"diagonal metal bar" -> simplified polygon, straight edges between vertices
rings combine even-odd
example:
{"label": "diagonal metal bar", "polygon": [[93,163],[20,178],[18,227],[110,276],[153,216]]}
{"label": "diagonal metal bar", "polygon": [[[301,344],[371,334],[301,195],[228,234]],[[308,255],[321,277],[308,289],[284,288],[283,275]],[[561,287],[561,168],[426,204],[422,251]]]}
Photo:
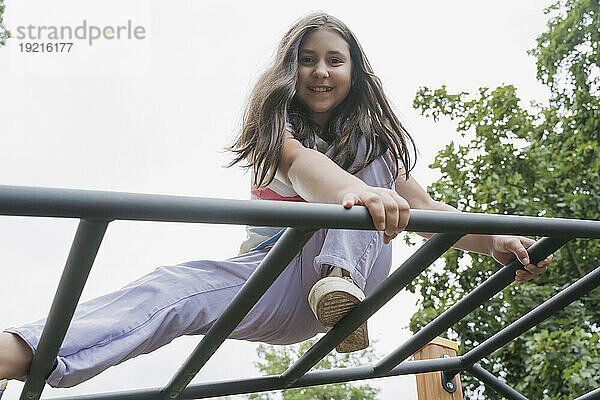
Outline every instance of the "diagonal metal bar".
{"label": "diagonal metal bar", "polygon": [[358,305],[349,313],[331,330],[316,343],[298,360],[281,375],[285,385],[290,385],[302,376],[323,358],[336,346],[355,330],[394,296],[414,279],[463,236],[462,234],[435,234],[377,288],[374,292]]}
{"label": "diagonal metal bar", "polygon": [[297,254],[312,235],[314,231],[305,231],[293,228],[287,228],[285,232],[234,298],[203,338],[195,349],[175,375],[162,391],[162,398],[169,399],[176,399],[185,388],[240,322],[248,313]]}
{"label": "diagonal metal bar", "polygon": [[[454,369],[459,367],[460,361],[458,357],[442,359],[421,360],[404,362],[383,376],[374,375],[373,366],[367,366],[337,369],[313,371],[307,373],[289,387],[284,386],[280,375],[255,377],[244,379],[229,380],[190,385],[181,393],[180,400],[209,398],[259,392],[328,384],[360,380],[439,371],[446,369]],[[155,400],[159,399],[160,388],[143,389],[84,395],[80,395],[46,399],[47,400]]]}
{"label": "diagonal metal bar", "polygon": [[512,388],[492,374],[486,370],[478,364],[474,364],[471,368],[467,369],[470,374],[477,378],[482,382],[501,394],[509,400],[527,400],[527,398]]}
{"label": "diagonal metal bar", "polygon": [[[100,191],[0,185],[0,215],[60,217],[90,219],[161,221],[274,226],[290,226],[307,229],[329,228],[352,229],[373,229],[372,218],[365,207],[353,207],[347,210],[338,205],[310,203],[253,201]],[[564,236],[584,238],[600,238],[600,221],[451,212],[420,210],[411,210],[411,217],[406,230],[414,232],[430,232],[492,234],[509,234],[547,236]]]}
{"label": "diagonal metal bar", "polygon": [[[517,259],[498,270],[494,275],[424,327],[393,352],[376,364],[375,369],[377,373],[385,373],[406,359],[449,328],[514,281],[516,271],[523,266]],[[535,264],[554,252],[567,242],[570,238],[543,238],[528,249],[530,260]]]}
{"label": "diagonal metal bar", "polygon": [[552,315],[586,294],[600,285],[600,267],[597,268],[565,289],[520,318],[462,356],[463,366],[467,367],[482,359]]}
{"label": "diagonal metal bar", "polygon": [[596,400],[600,399],[600,388],[597,389],[592,391],[588,393],[576,398],[575,400]]}
{"label": "diagonal metal bar", "polygon": [[100,221],[81,220],[79,224],[54,298],[36,350],[33,357],[25,384],[20,396],[20,400],[39,400],[44,387],[46,377],[52,369],[60,347],[63,341],[91,269],[109,222],[104,220]]}

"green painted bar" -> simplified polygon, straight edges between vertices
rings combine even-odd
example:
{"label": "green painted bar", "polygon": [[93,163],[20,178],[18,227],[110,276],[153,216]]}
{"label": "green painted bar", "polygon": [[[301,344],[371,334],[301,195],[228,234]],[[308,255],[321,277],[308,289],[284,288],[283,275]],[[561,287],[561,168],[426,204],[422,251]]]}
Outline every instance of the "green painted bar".
{"label": "green painted bar", "polygon": [[509,400],[526,400],[528,399],[502,381],[497,378],[492,374],[477,364],[475,364],[471,367],[467,371],[471,374],[485,384],[489,386]]}
{"label": "green painted bar", "polygon": [[[348,210],[340,205],[305,203],[268,202],[64,189],[0,185],[0,215],[71,218],[81,219],[48,319],[21,395],[20,400],[36,400],[40,398],[46,376],[51,369],[77,304],[109,222],[117,219],[124,220],[277,226],[292,226],[273,248],[260,266],[165,388],[59,398],[64,399],[189,399],[322,384],[336,382],[441,370],[454,371],[466,368],[482,381],[505,391],[512,400],[525,398],[473,362],[499,347],[600,284],[600,267],[463,356],[451,359],[402,362],[413,349],[441,329],[446,329],[511,282],[520,263],[513,261],[462,300],[438,317],[377,365],[340,370],[307,372],[313,365],[414,278],[425,267],[413,259],[412,264],[400,267],[411,271],[402,277],[390,276],[375,293],[358,306],[287,371],[281,376],[255,378],[188,386],[192,379],[312,235],[312,231],[320,228],[375,229],[366,207],[357,206]],[[465,234],[509,234],[547,236],[529,250],[533,262],[550,254],[572,238],[600,238],[600,221],[412,210],[407,232],[440,232],[434,236],[456,239]],[[426,249],[419,257],[435,260],[440,252]],[[576,400],[598,398],[599,388]]]}
{"label": "green painted bar", "polygon": [[61,344],[65,336],[103,238],[108,225],[108,221],[97,221],[81,220],[78,227],[70,252],[40,339],[39,344],[32,361],[25,384],[21,393],[20,400],[35,400],[39,399],[45,385],[45,378],[52,369]]}
{"label": "green painted bar", "polygon": [[342,341],[414,279],[440,256],[461,238],[462,234],[444,233],[439,233],[434,235],[377,288],[375,292],[360,303],[331,330],[316,343],[298,360],[281,375],[285,385],[290,385],[303,375],[315,365]]}
{"label": "green painted bar", "polygon": [[[380,374],[390,370],[410,356],[449,328],[514,281],[515,271],[523,266],[519,261],[515,260],[503,267],[474,290],[447,310],[442,313],[394,351],[376,364],[375,369]],[[547,257],[567,242],[569,238],[543,238],[528,249],[530,258],[534,264]]]}
{"label": "green painted bar", "polygon": [[[342,205],[310,203],[219,199],[82,190],[13,186],[0,186],[0,215],[61,217],[91,219],[156,221],[274,226],[288,226],[314,230],[320,228],[374,229],[370,215],[365,207],[346,209]],[[418,210],[411,210],[411,216],[406,231],[421,232],[536,235],[541,236],[563,236],[583,238],[600,238],[600,221],[449,212]]]}
{"label": "green painted bar", "polygon": [[288,228],[263,260],[219,318],[213,325],[184,364],[162,391],[163,399],[176,399],[205,364],[257,302],[310,238],[313,233],[293,228]]}

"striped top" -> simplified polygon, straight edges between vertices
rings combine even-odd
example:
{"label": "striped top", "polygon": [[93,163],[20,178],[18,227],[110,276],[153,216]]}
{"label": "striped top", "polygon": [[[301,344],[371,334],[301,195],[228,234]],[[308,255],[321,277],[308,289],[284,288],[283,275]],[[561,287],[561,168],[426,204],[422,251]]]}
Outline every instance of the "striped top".
{"label": "striped top", "polygon": [[[285,228],[280,227],[246,226],[247,237],[240,247],[240,254],[263,249],[275,243],[284,232]],[[296,193],[292,187],[274,177],[272,182],[265,188],[251,190],[251,200],[271,200],[301,202],[306,202],[301,196]],[[329,147],[328,143],[316,135],[316,144],[315,149],[323,153],[327,151]],[[288,121],[285,128],[294,134],[292,125]]]}

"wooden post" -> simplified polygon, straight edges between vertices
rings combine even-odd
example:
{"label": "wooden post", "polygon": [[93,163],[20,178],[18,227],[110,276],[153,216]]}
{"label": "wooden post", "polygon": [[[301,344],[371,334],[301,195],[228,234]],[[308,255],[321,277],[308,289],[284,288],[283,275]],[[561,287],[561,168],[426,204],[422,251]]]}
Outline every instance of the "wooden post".
{"label": "wooden post", "polygon": [[[459,375],[456,375],[457,390],[453,393],[449,393],[442,387],[441,378],[441,372],[429,372],[431,373],[416,374],[417,386],[418,400],[462,400],[463,398]],[[441,358],[444,353],[452,357],[456,356],[458,348],[458,344],[447,339],[438,337],[425,346],[414,354],[413,357],[416,360]]]}

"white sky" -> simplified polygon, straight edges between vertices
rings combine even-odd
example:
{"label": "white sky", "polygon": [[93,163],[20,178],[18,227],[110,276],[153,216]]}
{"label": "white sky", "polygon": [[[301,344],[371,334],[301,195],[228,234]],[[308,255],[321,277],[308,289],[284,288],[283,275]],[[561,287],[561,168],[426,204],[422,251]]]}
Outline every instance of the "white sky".
{"label": "white sky", "polygon": [[[545,29],[546,19],[542,11],[549,1],[453,1],[403,2],[307,1],[285,4],[273,1],[188,1],[172,2],[144,1],[6,0],[5,24],[13,31],[18,25],[81,25],[82,21],[101,26],[127,24],[127,19],[146,28],[146,40],[97,41],[92,47],[77,40],[70,53],[36,54],[20,53],[20,41],[12,38],[0,52],[0,184],[104,190],[240,199],[249,198],[249,178],[237,168],[223,169],[229,157],[220,150],[234,137],[244,103],[255,79],[267,64],[281,36],[296,19],[310,11],[322,9],[345,21],[358,37],[394,105],[417,142],[421,155],[414,175],[425,187],[439,176],[428,168],[436,153],[457,136],[449,120],[434,124],[411,108],[418,86],[438,87],[443,84],[456,91],[514,83],[522,100],[544,101],[548,95],[535,78],[535,62],[525,51],[535,46],[535,37]],[[112,222],[108,230],[82,297],[84,301],[118,288],[159,266],[202,258],[221,259],[235,255],[245,232],[242,227],[164,223]],[[47,315],[77,224],[76,220],[35,218],[0,217],[0,273],[2,277],[0,327],[15,326]],[[77,387],[60,390],[45,388],[45,396],[70,395],[165,385],[201,337],[185,337],[154,353],[126,362]],[[411,335],[406,327],[415,308],[415,297],[403,292],[368,322],[376,351],[383,355],[393,350]],[[228,340],[194,380],[199,382],[257,376],[255,344]],[[380,398],[417,398],[413,375],[371,382],[382,389]],[[394,268],[410,253],[400,241],[395,241]],[[23,384],[12,381],[5,396],[15,399]]]}

